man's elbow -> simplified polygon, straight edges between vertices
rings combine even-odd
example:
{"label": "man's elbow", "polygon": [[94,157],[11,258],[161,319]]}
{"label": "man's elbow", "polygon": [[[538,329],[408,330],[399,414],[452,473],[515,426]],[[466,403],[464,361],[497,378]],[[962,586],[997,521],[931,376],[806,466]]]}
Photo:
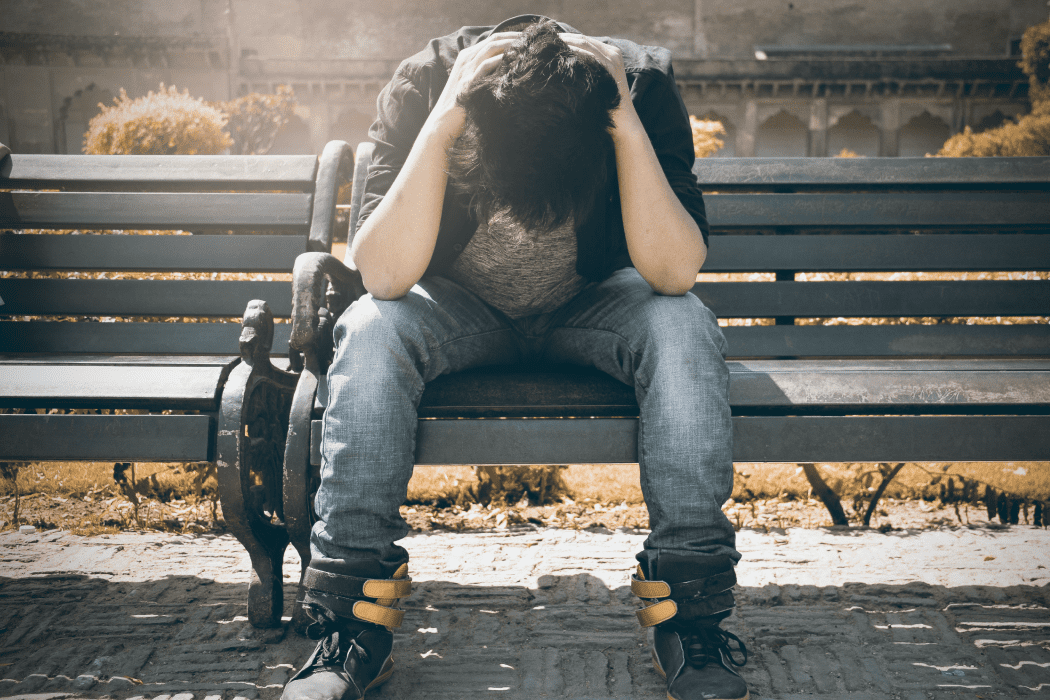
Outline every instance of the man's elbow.
{"label": "man's elbow", "polygon": [[652,275],[653,279],[646,279],[657,293],[668,296],[681,296],[691,291],[696,282],[697,274],[703,263],[706,256],[706,247],[701,253],[698,260],[687,263],[680,262],[663,268],[656,274]]}
{"label": "man's elbow", "polygon": [[662,281],[656,284],[651,285],[658,294],[665,296],[682,296],[691,291],[695,283],[695,274],[692,277],[686,280]]}
{"label": "man's elbow", "polygon": [[382,276],[368,275],[362,272],[362,283],[366,291],[374,298],[380,300],[396,300],[406,295],[411,288],[412,285],[405,286],[388,277]]}

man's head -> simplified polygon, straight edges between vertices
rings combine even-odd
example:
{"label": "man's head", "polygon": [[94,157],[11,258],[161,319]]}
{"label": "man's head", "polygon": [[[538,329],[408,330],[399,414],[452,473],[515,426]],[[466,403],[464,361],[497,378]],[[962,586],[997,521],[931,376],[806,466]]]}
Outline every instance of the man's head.
{"label": "man's head", "polygon": [[450,172],[454,188],[470,196],[472,208],[482,222],[496,211],[507,208],[521,224],[531,229],[548,230],[571,219],[578,222],[588,215],[603,194],[609,175],[608,163],[613,151],[611,114],[621,100],[615,80],[594,58],[574,51],[558,37],[559,26],[550,20],[524,28],[521,38],[504,55],[500,69],[474,83],[459,100],[468,115],[464,132],[450,151]]}

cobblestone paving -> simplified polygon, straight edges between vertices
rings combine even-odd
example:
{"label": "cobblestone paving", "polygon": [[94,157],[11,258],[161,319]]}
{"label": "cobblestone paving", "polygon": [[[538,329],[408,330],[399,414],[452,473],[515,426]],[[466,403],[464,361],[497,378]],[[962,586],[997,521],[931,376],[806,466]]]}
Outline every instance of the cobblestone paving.
{"label": "cobblestone paving", "polygon": [[[739,533],[739,607],[728,627],[747,641],[752,655],[743,672],[756,698],[1050,698],[1050,531],[1018,526],[1005,529],[960,529],[888,534],[826,530]],[[247,556],[232,537],[127,534],[87,538],[52,532],[39,535],[0,534],[0,696],[44,700],[75,697],[165,700],[276,700],[284,683],[313,644],[286,630],[254,630],[245,621]],[[533,530],[417,534],[407,539],[416,586],[396,641],[397,674],[373,698],[664,698],[661,682],[649,664],[645,633],[636,625],[627,572],[645,533],[539,529]],[[289,548],[285,571],[289,615],[299,563]]]}

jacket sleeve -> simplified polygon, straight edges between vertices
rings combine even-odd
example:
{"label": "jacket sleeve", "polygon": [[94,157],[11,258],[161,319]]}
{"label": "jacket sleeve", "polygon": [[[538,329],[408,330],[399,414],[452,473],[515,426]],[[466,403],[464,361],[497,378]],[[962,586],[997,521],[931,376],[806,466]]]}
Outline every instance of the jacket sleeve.
{"label": "jacket sleeve", "polygon": [[692,169],[695,158],[689,116],[675,81],[673,71],[668,64],[667,71],[645,70],[636,76],[632,90],[632,99],[670,186],[683,206],[696,222],[707,245],[709,232],[709,227],[701,190]]}
{"label": "jacket sleeve", "polygon": [[413,144],[429,113],[428,105],[419,88],[420,82],[419,76],[410,76],[406,64],[402,64],[377,98],[377,116],[369,130],[369,136],[375,144],[363,195],[362,206],[358,222],[358,228],[372,213],[389,190],[406,161]]}

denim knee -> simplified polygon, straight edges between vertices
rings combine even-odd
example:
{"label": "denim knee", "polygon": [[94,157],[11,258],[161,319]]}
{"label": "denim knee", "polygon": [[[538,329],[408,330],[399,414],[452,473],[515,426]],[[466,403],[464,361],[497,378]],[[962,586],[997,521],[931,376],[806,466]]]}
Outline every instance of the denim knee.
{"label": "denim knee", "polygon": [[391,300],[378,300],[367,294],[350,305],[337,321],[334,330],[334,338],[337,346],[341,345],[345,339],[356,344],[363,343],[367,344],[371,339],[386,338],[392,333],[400,335],[400,327],[409,325],[405,299]]}
{"label": "denim knee", "polygon": [[655,349],[664,357],[676,356],[680,358],[709,357],[711,353],[716,353],[724,359],[727,351],[727,343],[714,315],[694,294],[688,293],[682,296],[652,296],[640,309],[639,319],[644,330],[645,347],[650,350]]}

